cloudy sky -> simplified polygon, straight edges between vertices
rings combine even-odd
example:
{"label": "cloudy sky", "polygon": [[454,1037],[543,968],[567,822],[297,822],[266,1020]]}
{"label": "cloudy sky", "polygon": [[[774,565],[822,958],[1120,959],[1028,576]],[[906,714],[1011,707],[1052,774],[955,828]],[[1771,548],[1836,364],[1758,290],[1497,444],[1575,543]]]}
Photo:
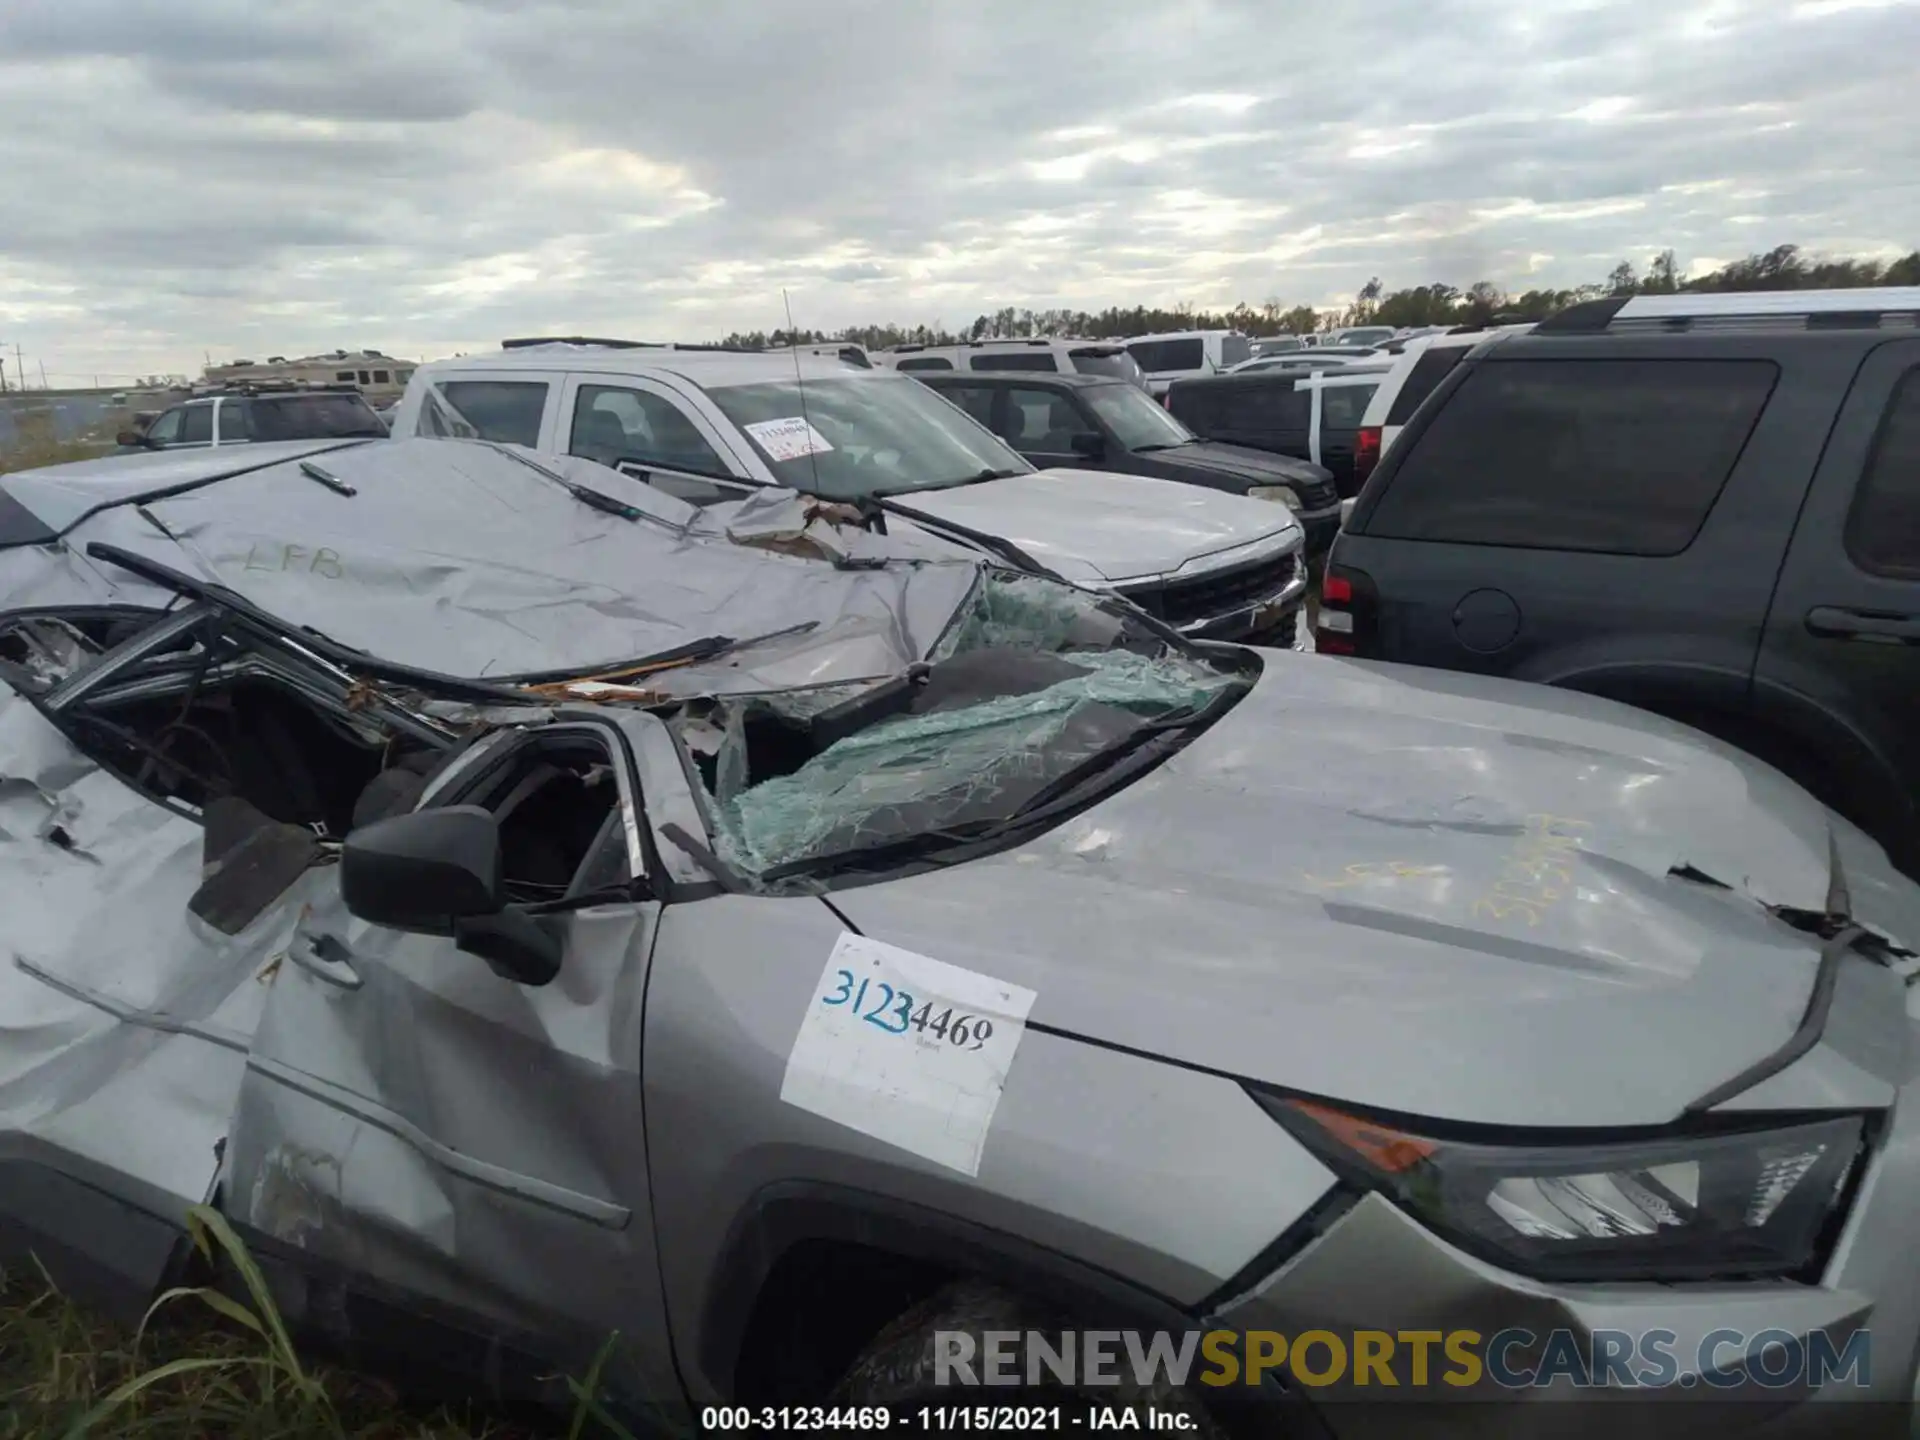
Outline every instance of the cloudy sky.
{"label": "cloudy sky", "polygon": [[0,0],[0,343],[58,382],[348,346],[426,358],[543,330],[691,339],[780,324],[783,286],[799,323],[823,329],[861,320],[961,323],[998,306],[1337,301],[1365,281],[1573,285],[1669,246],[1697,269],[1787,240],[1832,253],[1904,252],[1920,244],[1920,3],[1910,0],[1673,0],[1664,4],[1487,0],[323,0]]}

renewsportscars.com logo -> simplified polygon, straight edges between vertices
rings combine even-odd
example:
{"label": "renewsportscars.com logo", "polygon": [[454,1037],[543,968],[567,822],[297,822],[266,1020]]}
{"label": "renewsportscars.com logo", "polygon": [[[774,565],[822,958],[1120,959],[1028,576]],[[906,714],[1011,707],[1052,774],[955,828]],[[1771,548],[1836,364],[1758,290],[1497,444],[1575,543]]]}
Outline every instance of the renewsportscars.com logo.
{"label": "renewsportscars.com logo", "polygon": [[1258,1385],[1270,1374],[1295,1386],[1364,1389],[1376,1398],[1389,1389],[1422,1393],[1535,1389],[1550,1386],[1615,1389],[1808,1390],[1847,1385],[1864,1391],[1871,1383],[1871,1336],[1865,1329],[1835,1337],[1820,1329],[1802,1337],[1784,1330],[1715,1329],[1684,1345],[1673,1330],[1534,1331],[1515,1326],[1488,1334],[1470,1330],[1309,1330],[1290,1335],[1275,1331],[1040,1331],[935,1332],[935,1382],[943,1386],[1121,1385]]}

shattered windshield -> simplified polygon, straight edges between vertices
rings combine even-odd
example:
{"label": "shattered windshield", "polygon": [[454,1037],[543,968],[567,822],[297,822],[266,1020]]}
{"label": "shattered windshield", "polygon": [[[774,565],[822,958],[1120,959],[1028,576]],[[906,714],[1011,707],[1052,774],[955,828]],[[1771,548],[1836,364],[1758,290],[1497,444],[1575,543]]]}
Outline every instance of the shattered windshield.
{"label": "shattered windshield", "polygon": [[714,387],[706,393],[751,442],[782,486],[826,498],[847,500],[953,486],[976,480],[1028,473],[1034,467],[954,405],[916,381],[892,376]]}
{"label": "shattered windshield", "polygon": [[989,571],[952,630],[918,673],[853,693],[824,708],[811,696],[755,696],[733,701],[681,733],[700,757],[710,794],[718,858],[759,885],[898,861],[906,853],[992,837],[1044,816],[1160,740],[1176,743],[1245,688],[1246,680],[1159,639],[1110,603],[1052,581]]}

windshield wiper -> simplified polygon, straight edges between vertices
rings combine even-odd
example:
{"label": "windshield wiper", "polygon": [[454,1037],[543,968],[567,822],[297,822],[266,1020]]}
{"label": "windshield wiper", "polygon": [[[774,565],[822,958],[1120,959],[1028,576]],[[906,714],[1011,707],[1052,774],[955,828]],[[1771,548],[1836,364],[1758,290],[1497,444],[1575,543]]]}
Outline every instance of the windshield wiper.
{"label": "windshield wiper", "polygon": [[874,502],[882,511],[901,515],[926,529],[958,537],[995,556],[1015,568],[1040,577],[1068,584],[1060,575],[1042,565],[1024,550],[1013,542],[903,504],[885,495],[875,495]]}
{"label": "windshield wiper", "polygon": [[685,533],[683,527],[591,488],[573,481],[500,442],[486,441],[491,447],[525,465],[566,490],[577,500],[600,512],[631,521],[646,520],[680,534]]}
{"label": "windshield wiper", "polygon": [[1162,451],[1180,447],[1193,442],[1188,440],[1173,442],[1155,443],[1144,445],[1138,445],[1131,447],[1133,453],[1148,453]]}

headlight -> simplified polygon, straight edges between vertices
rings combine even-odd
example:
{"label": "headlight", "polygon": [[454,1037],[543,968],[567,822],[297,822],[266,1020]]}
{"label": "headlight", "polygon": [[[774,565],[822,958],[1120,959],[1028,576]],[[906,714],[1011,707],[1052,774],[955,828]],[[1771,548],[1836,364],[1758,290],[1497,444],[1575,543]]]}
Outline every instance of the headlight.
{"label": "headlight", "polygon": [[1300,498],[1292,488],[1285,486],[1255,486],[1245,492],[1249,498],[1268,501],[1277,501],[1297,512],[1302,508]]}
{"label": "headlight", "polygon": [[1345,1177],[1386,1195],[1445,1239],[1504,1268],[1539,1278],[1563,1281],[1658,1281],[1811,1275],[1824,1256],[1846,1187],[1863,1153],[1866,1126],[1859,1116],[1697,1136],[1603,1144],[1488,1145],[1436,1139],[1311,1102],[1255,1093],[1260,1102],[1299,1140]]}

